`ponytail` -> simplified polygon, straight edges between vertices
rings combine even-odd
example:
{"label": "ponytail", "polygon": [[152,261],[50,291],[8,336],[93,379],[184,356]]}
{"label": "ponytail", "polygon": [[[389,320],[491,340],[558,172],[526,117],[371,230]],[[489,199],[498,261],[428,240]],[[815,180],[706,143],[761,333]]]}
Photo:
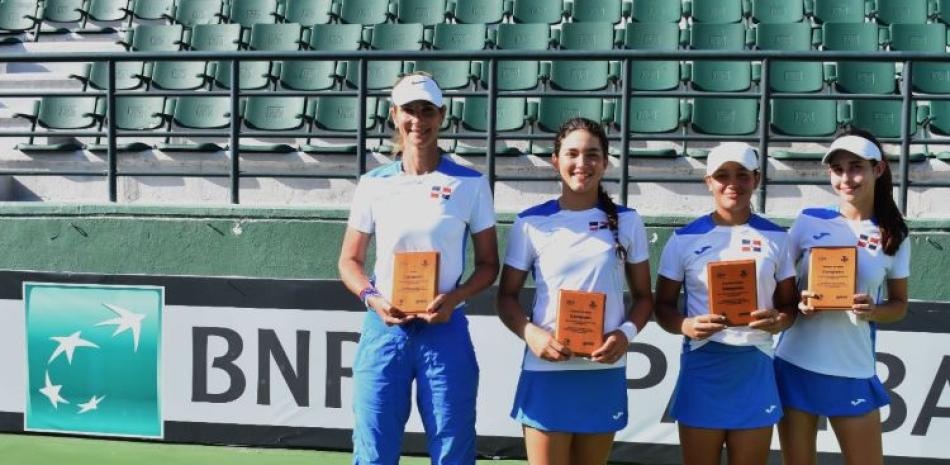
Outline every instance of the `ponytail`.
{"label": "ponytail", "polygon": [[604,189],[602,185],[598,185],[598,198],[600,204],[607,216],[608,229],[613,233],[615,244],[615,251],[618,258],[624,263],[627,258],[627,249],[620,243],[619,234],[619,219],[617,206]]}
{"label": "ponytail", "polygon": [[880,230],[883,249],[884,253],[891,256],[895,255],[899,247],[908,234],[908,227],[893,198],[893,187],[891,170],[886,158],[878,162],[884,165],[882,173],[875,182],[873,205],[873,213]]}

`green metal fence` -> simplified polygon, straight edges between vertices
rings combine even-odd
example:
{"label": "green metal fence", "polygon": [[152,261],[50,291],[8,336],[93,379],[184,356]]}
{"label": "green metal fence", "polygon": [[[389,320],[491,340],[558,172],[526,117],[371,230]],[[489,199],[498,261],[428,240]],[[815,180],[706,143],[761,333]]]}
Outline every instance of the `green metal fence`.
{"label": "green metal fence", "polygon": [[[909,145],[919,143],[950,144],[950,139],[931,138],[912,131],[914,101],[950,100],[950,94],[923,94],[912,91],[912,62],[950,62],[950,56],[943,53],[904,52],[865,52],[709,51],[697,50],[675,51],[623,50],[595,51],[564,50],[554,51],[486,50],[480,51],[434,51],[300,51],[286,52],[256,51],[156,53],[134,52],[88,53],[44,53],[0,54],[0,63],[104,62],[108,64],[108,87],[102,91],[42,92],[43,96],[89,96],[106,97],[106,130],[60,131],[0,131],[0,137],[56,136],[65,137],[104,137],[107,142],[107,170],[0,170],[1,175],[42,176],[105,176],[107,180],[110,201],[117,201],[117,178],[123,176],[225,177],[229,179],[231,203],[240,203],[240,178],[342,178],[357,177],[366,171],[366,139],[388,137],[385,131],[368,132],[364,126],[367,114],[366,97],[388,97],[388,91],[370,90],[367,85],[367,63],[376,60],[455,60],[482,61],[489,64],[485,89],[444,92],[446,97],[487,96],[487,130],[483,132],[455,132],[442,134],[439,138],[461,140],[484,140],[487,145],[486,169],[493,188],[496,181],[550,180],[553,176],[500,176],[496,174],[496,142],[503,140],[551,140],[552,134],[496,132],[496,104],[499,97],[577,96],[620,99],[620,128],[630,128],[630,97],[725,97],[759,100],[758,133],[744,136],[728,136],[688,133],[685,128],[678,134],[636,134],[626,130],[610,134],[609,139],[620,144],[620,176],[607,179],[619,184],[620,201],[626,205],[629,184],[638,182],[687,183],[701,182],[692,176],[638,176],[629,174],[630,143],[634,141],[744,141],[758,145],[762,154],[767,153],[771,142],[830,142],[831,137],[803,137],[774,134],[770,127],[772,99],[873,100],[898,100],[902,102],[900,138],[881,138],[882,142],[900,144],[896,181],[899,191],[898,205],[905,213],[909,187],[950,187],[950,182],[909,180]],[[229,169],[225,172],[170,171],[154,172],[118,170],[116,143],[117,137],[162,136],[154,131],[117,130],[114,114],[117,96],[141,95],[170,97],[196,95],[195,91],[115,90],[115,63],[129,61],[151,62],[161,60],[230,62],[232,81],[230,89],[201,91],[202,96],[229,96],[232,116],[227,130],[193,130],[175,132],[180,137],[228,137]],[[356,170],[352,175],[250,171],[242,170],[238,154],[241,137],[339,138],[341,134],[316,131],[282,131],[278,134],[266,131],[241,129],[240,98],[255,95],[278,96],[351,96],[359,99],[357,115],[358,129],[353,135],[357,143]],[[854,62],[865,61],[903,63],[899,94],[854,94],[829,91],[813,93],[776,93],[769,88],[769,63],[777,60],[786,61]],[[761,63],[762,76],[749,92],[706,92],[693,90],[635,91],[631,88],[631,65],[638,60],[697,61],[712,60],[734,60]],[[548,89],[525,91],[500,91],[497,86],[498,62],[509,60],[565,61],[572,60],[607,60],[619,62],[622,70],[618,90],[568,92]],[[272,90],[240,90],[239,62],[262,60],[284,61],[305,60],[349,60],[358,64],[358,84],[355,90],[304,91]],[[771,179],[767,160],[764,156],[759,158],[762,181],[757,208],[765,212],[769,185],[825,184],[824,180],[801,178]],[[0,98],[40,96],[26,91],[0,92]]]}

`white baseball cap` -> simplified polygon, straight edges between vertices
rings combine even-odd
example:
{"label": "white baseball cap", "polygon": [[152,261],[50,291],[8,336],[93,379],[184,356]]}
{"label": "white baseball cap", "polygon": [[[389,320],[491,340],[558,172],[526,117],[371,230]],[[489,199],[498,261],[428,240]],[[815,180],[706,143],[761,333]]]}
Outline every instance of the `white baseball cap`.
{"label": "white baseball cap", "polygon": [[717,146],[710,151],[707,158],[706,173],[707,176],[711,175],[724,164],[728,162],[735,162],[751,171],[759,170],[758,158],[756,150],[748,144],[740,142],[727,142]]}
{"label": "white baseball cap", "polygon": [[391,99],[394,105],[401,106],[411,102],[421,100],[429,102],[438,107],[442,107],[443,103],[442,92],[438,85],[431,76],[419,75],[411,75],[402,79],[392,90],[391,95]]}
{"label": "white baseball cap", "polygon": [[829,159],[836,151],[845,151],[851,153],[867,160],[881,161],[882,154],[879,148],[870,140],[857,135],[846,135],[835,140],[822,158],[822,163],[829,164]]}

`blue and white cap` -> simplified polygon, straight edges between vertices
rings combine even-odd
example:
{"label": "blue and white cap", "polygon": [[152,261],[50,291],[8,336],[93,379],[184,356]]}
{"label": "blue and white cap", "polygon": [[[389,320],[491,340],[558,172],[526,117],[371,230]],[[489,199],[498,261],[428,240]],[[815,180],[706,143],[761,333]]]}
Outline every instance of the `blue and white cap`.
{"label": "blue and white cap", "polygon": [[838,151],[845,151],[851,153],[867,160],[882,161],[882,154],[878,146],[868,139],[857,135],[846,135],[835,140],[822,158],[822,164],[828,164],[831,156]]}
{"label": "blue and white cap", "polygon": [[443,103],[442,92],[438,85],[431,76],[421,75],[411,75],[404,78],[395,85],[391,93],[391,99],[393,104],[397,106],[401,106],[411,102],[421,100],[429,102],[438,107],[442,107]]}

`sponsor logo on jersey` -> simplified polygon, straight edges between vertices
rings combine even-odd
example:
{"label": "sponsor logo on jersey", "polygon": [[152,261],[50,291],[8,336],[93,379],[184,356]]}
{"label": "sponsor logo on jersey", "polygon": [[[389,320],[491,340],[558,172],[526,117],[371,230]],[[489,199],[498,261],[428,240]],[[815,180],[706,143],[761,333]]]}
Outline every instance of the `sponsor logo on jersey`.
{"label": "sponsor logo on jersey", "polygon": [[706,245],[704,246],[703,246],[699,249],[695,250],[694,253],[696,255],[700,255],[712,248],[712,246]]}
{"label": "sponsor logo on jersey", "polygon": [[817,234],[815,234],[812,236],[814,240],[821,240],[822,238],[830,236],[830,233],[828,232],[821,232]]}

